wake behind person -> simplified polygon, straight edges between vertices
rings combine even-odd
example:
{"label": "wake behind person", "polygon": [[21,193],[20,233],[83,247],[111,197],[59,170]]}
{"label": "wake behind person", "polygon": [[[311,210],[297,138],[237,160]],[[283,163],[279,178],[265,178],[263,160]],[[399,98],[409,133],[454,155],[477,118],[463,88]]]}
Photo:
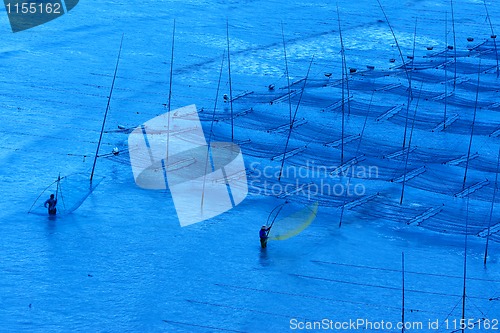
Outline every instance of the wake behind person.
{"label": "wake behind person", "polygon": [[51,194],[49,199],[46,200],[43,207],[48,208],[48,214],[52,216],[57,214],[56,213],[57,209],[56,208],[57,203],[57,199],[54,198],[54,194]]}

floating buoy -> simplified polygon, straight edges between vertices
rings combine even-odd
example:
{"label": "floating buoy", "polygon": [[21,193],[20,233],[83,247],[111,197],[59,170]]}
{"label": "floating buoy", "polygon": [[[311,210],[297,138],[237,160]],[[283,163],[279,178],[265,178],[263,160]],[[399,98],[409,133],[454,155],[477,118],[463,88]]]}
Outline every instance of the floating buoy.
{"label": "floating buoy", "polygon": [[118,147],[114,147],[112,151],[113,155],[118,155],[119,154],[119,150]]}
{"label": "floating buoy", "polygon": [[358,70],[355,68],[351,68],[349,69],[350,73],[354,73]]}
{"label": "floating buoy", "polygon": [[467,41],[472,42],[474,39],[475,38],[469,37],[468,36]]}
{"label": "floating buoy", "polygon": [[224,94],[223,96],[224,102],[227,102],[229,98],[228,98],[227,94]]}
{"label": "floating buoy", "polygon": [[454,48],[454,47],[450,45],[447,47],[449,50],[453,50]]}

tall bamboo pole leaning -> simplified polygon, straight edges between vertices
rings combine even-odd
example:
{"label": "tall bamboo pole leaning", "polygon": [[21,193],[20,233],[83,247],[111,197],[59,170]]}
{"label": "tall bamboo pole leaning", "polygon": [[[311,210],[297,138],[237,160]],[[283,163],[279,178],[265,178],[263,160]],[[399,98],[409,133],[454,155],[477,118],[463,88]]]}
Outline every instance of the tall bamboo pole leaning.
{"label": "tall bamboo pole leaning", "polygon": [[400,200],[400,205],[402,205],[404,194],[405,187],[406,183],[406,178],[409,155],[411,148],[411,143],[413,135],[414,128],[416,117],[419,102],[422,89],[423,81],[422,81],[420,89],[419,97],[418,97],[414,112],[410,134],[405,160],[405,165],[403,177],[402,190]]}
{"label": "tall bamboo pole leaning", "polygon": [[233,109],[233,105],[232,84],[231,70],[230,53],[229,31],[228,19],[226,21],[226,28],[227,50],[228,66],[229,86],[229,101],[230,105],[231,127],[231,142],[234,142],[234,124]]}
{"label": "tall bamboo pole leaning", "polygon": [[345,80],[345,86],[347,93],[347,115],[350,116],[350,98],[349,100],[350,95],[349,80],[346,60],[345,53],[345,46],[344,46],[342,30],[340,17],[340,13],[339,9],[338,4],[338,2],[336,6],[337,10],[338,23],[339,29],[339,33],[341,45],[341,55],[342,59],[343,73],[344,73],[342,81],[343,97],[343,102],[341,103],[345,104],[344,91],[344,78]]}
{"label": "tall bamboo pole leaning", "polygon": [[291,95],[290,79],[289,75],[288,64],[286,48],[286,44],[284,34],[283,22],[281,22],[282,41],[283,45],[284,52],[285,66],[285,72],[287,79],[288,100],[289,104],[289,117],[290,125],[292,122],[292,116]]}
{"label": "tall bamboo pole leaning", "polygon": [[[404,135],[403,136],[402,151],[404,151],[406,144],[407,129],[408,125],[409,113],[410,106],[412,101],[412,97],[409,90],[409,92],[407,100],[407,103],[405,125]],[[415,50],[416,46],[416,39],[417,23],[417,19],[415,19],[414,36],[413,42],[412,61],[412,67],[414,63]],[[410,84],[411,86],[412,80],[412,76],[413,72],[412,70],[409,74]],[[404,64],[406,70],[406,63],[405,65]]]}
{"label": "tall bamboo pole leaning", "polygon": [[169,91],[167,109],[168,113],[171,109],[171,105],[172,87],[173,69],[174,51],[175,37],[175,33],[176,23],[174,18],[173,24],[171,52],[170,70],[169,79]]}
{"label": "tall bamboo pole leaning", "polygon": [[102,125],[99,138],[93,163],[93,165],[90,177],[90,184],[92,184],[93,177],[95,169],[97,159],[101,143],[105,125],[106,119],[109,109],[111,99],[117,73],[122,47],[124,34],[122,34],[121,40],[115,68],[112,82],[105,112],[103,119]]}
{"label": "tall bamboo pole leaning", "polygon": [[288,134],[283,155],[283,159],[282,159],[278,181],[280,181],[282,176],[284,164],[291,135],[296,117],[302,98],[306,85],[310,71],[314,59],[314,55],[310,61],[306,76],[304,80],[303,88],[302,88],[299,100],[296,107],[293,117],[291,121]]}
{"label": "tall bamboo pole leaning", "polygon": [[464,190],[465,188],[468,169],[470,156],[471,149],[473,138],[475,123],[476,118],[478,101],[479,89],[480,80],[481,64],[481,59],[479,59],[478,72],[477,87],[476,92],[475,103],[473,119],[472,124],[470,137],[467,156],[466,164],[465,169],[463,181],[463,185],[462,189]]}
{"label": "tall bamboo pole leaning", "polygon": [[221,82],[225,56],[225,50],[224,50],[221,61],[217,88],[216,93],[212,118],[208,139],[207,145],[207,149],[205,161],[205,169],[203,178],[202,197],[201,195],[200,210],[203,215],[204,199],[204,193],[206,186],[206,177],[208,173],[208,167],[210,163],[211,143],[212,139],[213,129],[219,96],[220,86]]}
{"label": "tall bamboo pole leaning", "polygon": [[337,11],[339,31],[340,40],[341,46],[342,68],[342,91],[341,110],[342,114],[341,133],[341,165],[343,164],[344,158],[344,147],[345,125],[345,92],[344,85],[346,74],[346,69],[344,47],[341,27],[339,10],[337,4]]}
{"label": "tall bamboo pole leaning", "polygon": [[389,27],[394,40],[398,50],[400,57],[401,60],[404,67],[405,73],[408,81],[410,98],[413,99],[413,95],[411,81],[408,71],[406,67],[404,58],[400,47],[392,26],[389,21],[385,11],[380,1],[381,0],[377,0],[377,2],[384,16]]}
{"label": "tall bamboo pole leaning", "polygon": [[493,212],[496,196],[497,191],[498,189],[497,184],[498,186],[498,177],[500,162],[500,147],[499,149],[497,163],[495,180],[493,196],[490,211],[489,220],[488,224],[486,240],[484,259],[484,265],[486,265],[487,258],[488,254],[488,250],[490,234]]}
{"label": "tall bamboo pole leaning", "polygon": [[176,23],[174,18],[173,25],[172,37],[171,50],[170,73],[169,76],[169,92],[167,106],[167,128],[168,134],[167,134],[166,157],[166,164],[168,168],[169,151],[170,131],[171,114],[170,116],[171,106],[172,87],[173,81],[173,71],[174,53],[175,37],[175,33]]}

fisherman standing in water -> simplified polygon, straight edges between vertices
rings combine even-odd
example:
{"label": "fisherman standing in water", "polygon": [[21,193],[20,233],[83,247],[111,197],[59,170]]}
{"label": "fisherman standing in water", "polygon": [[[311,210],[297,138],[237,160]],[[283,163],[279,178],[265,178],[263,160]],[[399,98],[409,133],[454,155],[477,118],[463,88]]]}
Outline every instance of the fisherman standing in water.
{"label": "fisherman standing in water", "polygon": [[267,247],[268,233],[269,235],[270,226],[269,228],[264,225],[261,228],[259,233],[261,246],[262,248],[266,248]]}
{"label": "fisherman standing in water", "polygon": [[48,214],[51,215],[56,215],[56,209],[57,199],[54,198],[54,194],[51,194],[49,199],[46,200],[43,207],[48,208]]}

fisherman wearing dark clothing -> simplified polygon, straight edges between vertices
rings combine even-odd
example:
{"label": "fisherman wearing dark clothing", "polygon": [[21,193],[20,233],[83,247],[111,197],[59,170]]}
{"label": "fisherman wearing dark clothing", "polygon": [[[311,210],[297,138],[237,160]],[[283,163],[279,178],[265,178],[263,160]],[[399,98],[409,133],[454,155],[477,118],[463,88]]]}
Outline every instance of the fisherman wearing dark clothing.
{"label": "fisherman wearing dark clothing", "polygon": [[48,208],[48,214],[51,215],[56,215],[56,209],[57,199],[54,198],[54,194],[51,194],[49,199],[46,200],[43,207]]}
{"label": "fisherman wearing dark clothing", "polygon": [[270,228],[269,228],[264,225],[265,226],[262,226],[259,233],[261,246],[262,248],[266,248],[267,245],[268,235]]}

